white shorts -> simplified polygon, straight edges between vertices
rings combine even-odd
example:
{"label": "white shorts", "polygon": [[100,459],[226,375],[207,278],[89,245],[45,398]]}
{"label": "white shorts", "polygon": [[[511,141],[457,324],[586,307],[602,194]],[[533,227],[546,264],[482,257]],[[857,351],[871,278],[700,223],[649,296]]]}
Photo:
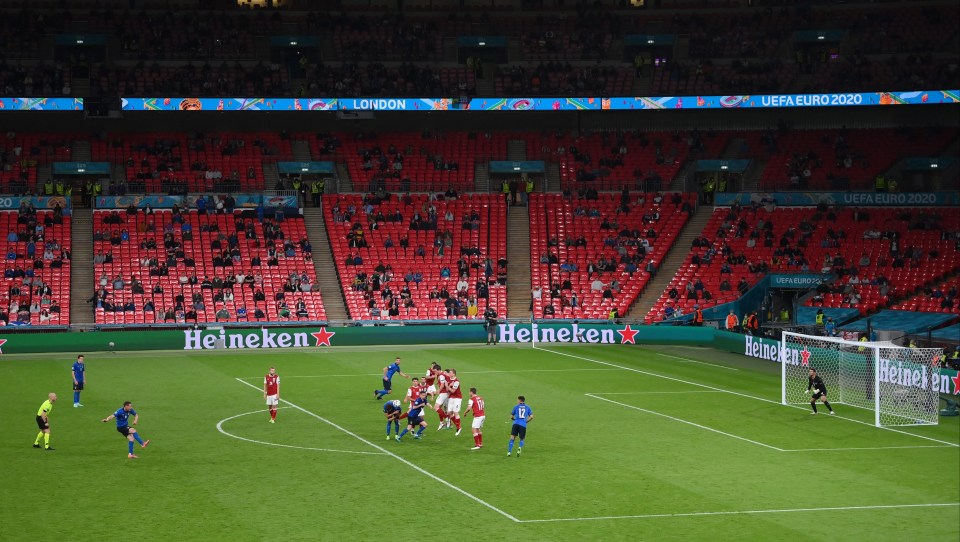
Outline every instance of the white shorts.
{"label": "white shorts", "polygon": [[437,392],[436,386],[432,384],[428,386],[427,390],[427,394],[431,395],[435,395]]}
{"label": "white shorts", "polygon": [[459,414],[460,408],[461,408],[462,398],[450,398],[447,402],[446,412],[451,413],[455,413]]}
{"label": "white shorts", "polygon": [[266,398],[266,405],[271,406],[275,406],[279,404],[279,401],[278,394],[273,394],[275,395],[268,395]]}
{"label": "white shorts", "polygon": [[479,416],[473,418],[472,423],[471,425],[472,429],[481,429],[483,426],[485,420],[485,416]]}
{"label": "white shorts", "polygon": [[445,393],[440,393],[437,397],[435,404],[440,405],[443,407],[445,407],[449,397],[449,393],[443,392]]}

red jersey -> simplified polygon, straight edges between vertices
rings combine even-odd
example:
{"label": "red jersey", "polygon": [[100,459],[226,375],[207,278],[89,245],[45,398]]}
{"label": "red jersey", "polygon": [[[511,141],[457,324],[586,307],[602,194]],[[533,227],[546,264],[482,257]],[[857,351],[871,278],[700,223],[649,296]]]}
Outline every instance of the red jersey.
{"label": "red jersey", "polygon": [[449,393],[449,398],[454,399],[462,399],[462,393],[460,387],[460,383],[457,377],[453,376],[447,376],[447,389]]}
{"label": "red jersey", "polygon": [[406,400],[412,401],[418,397],[420,392],[422,391],[426,394],[427,386],[423,383],[417,385],[411,385],[408,389],[406,396]]}
{"label": "red jersey", "polygon": [[469,399],[468,405],[468,409],[472,409],[472,413],[474,417],[485,416],[484,407],[484,399],[480,396],[475,396]]}
{"label": "red jersey", "polygon": [[267,395],[277,395],[279,387],[279,375],[275,374],[271,376],[268,372],[264,379],[264,383]]}
{"label": "red jersey", "polygon": [[426,373],[425,377],[425,381],[427,386],[434,385],[436,379],[440,372],[430,367]]}

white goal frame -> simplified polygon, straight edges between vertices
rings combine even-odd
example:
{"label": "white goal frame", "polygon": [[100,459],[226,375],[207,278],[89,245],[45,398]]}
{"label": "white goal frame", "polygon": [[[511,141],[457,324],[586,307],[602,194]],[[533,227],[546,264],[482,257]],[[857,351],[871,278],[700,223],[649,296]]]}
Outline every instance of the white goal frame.
{"label": "white goal frame", "polygon": [[[939,416],[939,394],[934,385],[939,379],[939,362],[942,358],[942,350],[935,348],[911,348],[901,347],[889,342],[858,342],[833,337],[812,335],[783,331],[778,355],[781,365],[781,403],[785,405],[809,404],[810,394],[805,394],[807,381],[807,361],[812,355],[805,344],[821,344],[820,348],[836,347],[837,357],[830,368],[817,367],[817,360],[808,366],[820,369],[817,373],[824,379],[831,403],[846,405],[873,411],[875,427],[896,426],[937,425]],[[858,360],[866,361],[866,366],[858,366],[859,372],[853,370],[854,363],[844,363],[844,349],[849,353],[856,353]],[[892,378],[891,374],[900,374],[899,379],[907,382]],[[798,344],[803,345],[803,351],[796,352]],[[904,360],[909,364],[903,368]]]}

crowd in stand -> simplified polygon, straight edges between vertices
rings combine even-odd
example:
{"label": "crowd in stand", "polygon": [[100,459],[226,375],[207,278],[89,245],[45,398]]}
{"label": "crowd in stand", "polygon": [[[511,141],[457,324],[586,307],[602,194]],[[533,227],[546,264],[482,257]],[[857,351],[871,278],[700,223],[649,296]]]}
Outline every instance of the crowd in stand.
{"label": "crowd in stand", "polygon": [[[678,12],[666,16],[644,11],[623,12],[597,4],[578,3],[562,13],[540,14],[531,10],[505,17],[451,12],[446,17],[389,11],[379,14],[337,12],[319,16],[315,13],[123,10],[94,10],[85,15],[93,32],[101,32],[119,41],[119,50],[87,56],[86,51],[71,51],[40,62],[15,59],[42,58],[36,36],[61,32],[77,14],[26,10],[8,12],[0,21],[0,44],[11,60],[0,61],[0,83],[8,96],[72,96],[71,73],[89,80],[94,94],[212,96],[471,96],[475,94],[474,68],[436,66],[442,55],[442,39],[462,35],[503,35],[520,40],[522,56],[499,68],[504,90],[515,93],[608,94],[616,73],[628,69],[649,78],[651,72],[643,68],[657,56],[653,91],[669,93],[679,88],[692,94],[741,94],[793,90],[834,91],[950,88],[957,75],[958,58],[948,47],[957,13],[956,6],[935,5],[906,10],[887,6],[864,9],[831,10],[820,6],[705,14]],[[689,58],[676,62],[669,53],[639,53],[633,63],[612,56],[611,43],[632,34],[648,35],[655,26],[657,34],[689,34]],[[331,51],[305,45],[296,60],[256,63],[255,36],[262,32],[281,35],[293,30],[307,36],[328,36],[334,45]],[[834,55],[827,46],[806,50],[790,41],[797,57],[780,53],[795,31],[813,28],[843,30],[848,47],[833,46],[850,54]],[[796,72],[813,73],[810,89],[792,89]],[[382,66],[382,61],[403,61],[400,68]],[[546,61],[536,69],[518,62]],[[184,65],[158,65],[158,61],[189,62]],[[306,79],[302,87],[291,87],[291,80]],[[190,65],[190,60],[207,62],[201,66]]]}
{"label": "crowd in stand", "polygon": [[8,248],[5,257],[3,277],[7,283],[6,292],[0,305],[0,321],[5,325],[15,322],[23,324],[31,323],[33,315],[38,315],[39,323],[43,324],[52,321],[62,310],[48,281],[52,279],[44,269],[59,269],[71,260],[71,252],[55,237],[47,234],[47,230],[64,223],[63,210],[58,204],[51,213],[44,213],[42,219],[29,201],[24,200],[17,213],[17,227],[9,231],[6,238]]}

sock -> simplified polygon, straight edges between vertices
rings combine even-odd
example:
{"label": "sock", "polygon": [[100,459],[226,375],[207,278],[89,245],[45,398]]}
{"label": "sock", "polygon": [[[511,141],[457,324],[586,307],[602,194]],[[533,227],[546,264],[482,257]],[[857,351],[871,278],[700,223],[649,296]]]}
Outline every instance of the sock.
{"label": "sock", "polygon": [[50,437],[50,433],[44,433],[44,444],[45,448],[49,448]]}
{"label": "sock", "polygon": [[37,436],[34,444],[39,444],[40,440],[43,438],[44,432],[42,431],[40,431]]}
{"label": "sock", "polygon": [[818,412],[817,411],[817,406],[815,402],[811,403],[812,408],[814,413]]}
{"label": "sock", "polygon": [[834,412],[833,411],[832,407],[829,402],[825,401],[824,400],[824,405],[827,406],[827,407],[830,412]]}
{"label": "sock", "polygon": [[133,455],[134,447],[133,441],[128,441],[128,453]]}
{"label": "sock", "polygon": [[437,413],[439,418],[441,422],[444,421],[445,417],[446,417],[445,414],[442,410],[437,410]]}
{"label": "sock", "polygon": [[476,446],[480,446],[480,436],[477,434],[475,434],[474,437],[474,441]]}
{"label": "sock", "polygon": [[400,438],[404,437],[403,436],[409,432],[409,431],[406,427],[399,435]]}
{"label": "sock", "polygon": [[275,409],[271,409],[270,411],[271,419],[274,419],[275,421],[277,414],[277,410]]}
{"label": "sock", "polygon": [[483,441],[482,433],[481,433],[479,434],[478,435],[478,445],[482,446],[482,439]]}
{"label": "sock", "polygon": [[391,432],[391,427],[392,423],[391,421],[387,421],[386,424],[386,435],[389,436]]}
{"label": "sock", "polygon": [[425,429],[425,427],[421,425],[417,431],[416,435],[421,435]]}
{"label": "sock", "polygon": [[508,453],[512,453],[512,450],[514,445],[514,441],[515,440],[511,439],[508,444]]}
{"label": "sock", "polygon": [[453,421],[455,426],[458,431],[461,430],[461,419],[458,415],[458,417],[453,418]]}
{"label": "sock", "polygon": [[79,391],[75,391],[73,395],[74,395],[74,404],[79,403],[80,394]]}
{"label": "sock", "polygon": [[519,448],[522,448],[524,445],[524,440],[519,440]]}
{"label": "sock", "polygon": [[139,433],[134,433],[133,436],[137,443],[141,444],[142,445],[143,444],[143,440],[141,438]]}
{"label": "sock", "polygon": [[394,422],[394,431],[395,433],[399,433],[400,431],[400,426],[399,422],[395,421]]}

